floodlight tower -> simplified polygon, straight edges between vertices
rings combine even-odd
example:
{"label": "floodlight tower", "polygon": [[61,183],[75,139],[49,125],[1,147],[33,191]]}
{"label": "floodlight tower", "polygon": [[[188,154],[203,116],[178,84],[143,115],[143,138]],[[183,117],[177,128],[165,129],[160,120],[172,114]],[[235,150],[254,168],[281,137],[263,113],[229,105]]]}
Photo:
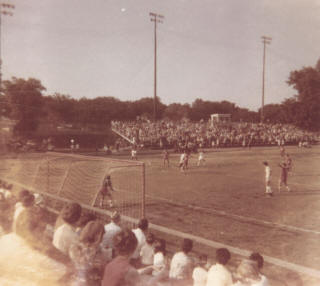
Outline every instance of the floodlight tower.
{"label": "floodlight tower", "polygon": [[157,88],[157,23],[163,23],[164,16],[154,13],[150,12],[149,15],[151,19],[150,19],[153,23],[154,21],[154,96],[153,113],[154,121],[156,121],[156,106]]}
{"label": "floodlight tower", "polygon": [[1,31],[2,19],[2,15],[9,16],[13,16],[13,12],[12,12],[15,7],[15,6],[11,4],[3,3],[0,2],[0,95],[2,91],[2,66],[1,49]]}
{"label": "floodlight tower", "polygon": [[262,99],[261,114],[261,118],[260,120],[262,124],[264,120],[264,96],[265,90],[264,92],[265,86],[265,67],[266,49],[266,45],[271,43],[272,37],[262,36],[263,50],[263,70],[262,87]]}

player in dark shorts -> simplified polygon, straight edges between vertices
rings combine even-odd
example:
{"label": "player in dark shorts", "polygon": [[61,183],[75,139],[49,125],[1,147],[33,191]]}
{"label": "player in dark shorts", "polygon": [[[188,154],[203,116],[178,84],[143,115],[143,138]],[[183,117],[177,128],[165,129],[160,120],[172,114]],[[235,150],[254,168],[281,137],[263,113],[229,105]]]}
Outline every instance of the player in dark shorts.
{"label": "player in dark shorts", "polygon": [[[113,204],[113,199],[111,194],[114,190],[112,186],[111,178],[110,175],[107,175],[104,180],[103,183],[102,187],[99,193],[100,197],[99,205],[101,208],[105,208],[107,205],[108,202],[109,207],[113,207],[114,203]],[[106,201],[106,198],[108,198],[108,201]]]}
{"label": "player in dark shorts", "polygon": [[169,154],[168,150],[165,149],[163,152],[163,166],[165,167],[167,163],[168,168],[169,166]]}
{"label": "player in dark shorts", "polygon": [[286,162],[283,162],[279,164],[280,169],[281,167],[281,172],[279,182],[279,193],[281,190],[281,186],[284,185],[286,187],[287,191],[290,191],[290,189],[287,183],[288,173],[289,168]]}

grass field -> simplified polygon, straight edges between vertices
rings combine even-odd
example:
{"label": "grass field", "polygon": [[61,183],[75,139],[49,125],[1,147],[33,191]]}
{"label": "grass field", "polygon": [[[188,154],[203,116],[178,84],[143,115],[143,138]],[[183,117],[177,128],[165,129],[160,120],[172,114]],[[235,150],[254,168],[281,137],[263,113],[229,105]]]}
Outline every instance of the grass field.
{"label": "grass field", "polygon": [[[295,147],[288,147],[287,151],[293,159],[293,169],[289,176],[288,181],[292,191],[290,193],[286,191],[278,192],[278,183],[280,172],[278,165],[281,161],[280,153],[278,148],[258,148],[242,150],[225,149],[206,152],[206,166],[196,167],[197,159],[196,153],[191,158],[188,171],[184,174],[179,171],[178,167],[179,155],[170,155],[170,168],[163,168],[161,155],[141,155],[139,159],[145,162],[147,166],[146,184],[147,188],[147,215],[153,223],[235,247],[252,251],[258,251],[264,255],[274,257],[289,262],[320,270],[320,249],[319,245],[320,227],[320,148],[302,149]],[[275,195],[271,198],[264,195],[265,186],[264,167],[261,163],[265,160],[269,161],[272,171],[272,187]]]}
{"label": "grass field", "polygon": [[[170,154],[170,167],[163,167],[162,155],[158,153],[148,154],[139,154],[139,160],[146,163],[146,187],[147,193],[146,210],[147,218],[154,224],[193,235],[230,246],[250,251],[257,251],[264,255],[313,269],[320,270],[320,246],[319,248],[320,227],[320,146],[316,146],[310,149],[300,149],[296,147],[286,147],[293,160],[293,169],[289,176],[288,181],[292,191],[286,191],[278,192],[278,180],[281,172],[278,164],[281,160],[279,149],[275,147],[271,148],[233,149],[210,150],[205,153],[206,162],[205,166],[197,167],[197,154],[193,154],[189,162],[189,169],[182,174],[178,168],[179,154]],[[265,188],[264,183],[265,179],[263,161],[269,161],[272,171],[272,186],[275,196],[270,198],[264,195]],[[269,273],[280,273],[270,266]],[[128,159],[128,156],[114,156],[118,159]],[[304,285],[320,285],[314,281]]]}

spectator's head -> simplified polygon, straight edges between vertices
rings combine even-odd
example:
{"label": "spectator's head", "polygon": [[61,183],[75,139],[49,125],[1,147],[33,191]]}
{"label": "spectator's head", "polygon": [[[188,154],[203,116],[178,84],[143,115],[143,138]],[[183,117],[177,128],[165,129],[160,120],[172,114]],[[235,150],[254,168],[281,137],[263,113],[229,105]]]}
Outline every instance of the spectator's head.
{"label": "spectator's head", "polygon": [[113,239],[114,246],[117,254],[120,255],[130,256],[135,250],[138,242],[136,236],[130,229],[126,228],[120,231]]}
{"label": "spectator's head", "polygon": [[185,238],[182,243],[182,247],[181,248],[183,252],[187,254],[188,253],[192,250],[193,246],[193,241],[191,239]]}
{"label": "spectator's head", "polygon": [[164,255],[166,251],[166,241],[163,239],[157,239],[154,244],[154,253],[162,252]]}
{"label": "spectator's head", "polygon": [[236,271],[236,277],[241,281],[256,281],[260,280],[259,272],[258,269],[256,261],[245,259],[243,260],[242,260],[238,267]]}
{"label": "spectator's head", "polygon": [[264,160],[263,165],[268,166],[268,162],[266,160],[265,162]]}
{"label": "spectator's head", "polygon": [[231,255],[228,249],[226,248],[220,248],[216,250],[216,258],[218,263],[224,265],[226,265],[230,259],[231,257]]}
{"label": "spectator's head", "polygon": [[146,242],[150,245],[152,245],[154,243],[155,239],[155,237],[153,233],[148,233],[146,237]]}
{"label": "spectator's head", "polygon": [[88,246],[98,246],[101,242],[104,233],[105,233],[103,224],[97,221],[89,221],[85,226],[81,232],[80,237],[80,242]]}
{"label": "spectator's head", "polygon": [[257,265],[259,270],[263,268],[264,263],[264,259],[263,259],[262,255],[259,254],[261,253],[255,252],[251,254],[249,258],[249,259],[257,262]]}
{"label": "spectator's head", "polygon": [[21,201],[23,200],[21,199],[25,196],[27,196],[31,193],[27,190],[25,189],[20,191],[19,190],[18,196],[18,200]]}
{"label": "spectator's head", "polygon": [[112,221],[117,224],[118,223],[121,221],[121,217],[119,213],[116,211],[114,211],[111,215],[111,221]]}
{"label": "spectator's head", "polygon": [[81,215],[82,208],[81,207],[78,203],[69,203],[63,208],[61,213],[62,217],[63,220],[67,223],[72,225],[76,223],[80,217]]}
{"label": "spectator's head", "polygon": [[29,194],[22,197],[21,202],[23,206],[27,208],[28,207],[30,207],[34,205],[35,198],[33,194],[29,193]]}
{"label": "spectator's head", "polygon": [[142,231],[146,231],[148,228],[148,220],[146,218],[142,218],[142,220],[141,218],[138,224],[138,229],[139,227]]}
{"label": "spectator's head", "polygon": [[206,266],[208,262],[208,258],[206,254],[200,254],[198,258],[198,262],[199,266],[204,267]]}

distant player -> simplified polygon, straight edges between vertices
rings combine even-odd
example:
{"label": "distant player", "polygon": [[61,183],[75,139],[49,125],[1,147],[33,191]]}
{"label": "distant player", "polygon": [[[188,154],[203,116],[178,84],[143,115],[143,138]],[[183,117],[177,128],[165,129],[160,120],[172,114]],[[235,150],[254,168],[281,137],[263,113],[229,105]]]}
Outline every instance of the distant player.
{"label": "distant player", "polygon": [[[112,192],[114,192],[114,189],[113,189],[110,175],[107,175],[104,180],[103,183],[102,187],[99,193],[100,197],[99,205],[101,208],[105,208],[107,205],[108,202],[109,207],[113,207],[114,205],[113,199],[111,193]],[[108,200],[106,203],[106,198],[108,198]]]}
{"label": "distant player", "polygon": [[286,162],[283,162],[279,164],[280,169],[281,167],[281,172],[279,182],[279,187],[278,189],[280,193],[282,185],[284,185],[286,187],[287,191],[290,191],[290,189],[287,183],[288,173],[289,168]]}
{"label": "distant player", "polygon": [[204,151],[200,150],[199,153],[198,161],[197,166],[200,166],[201,164],[205,165]]}
{"label": "distant player", "polygon": [[280,148],[280,156],[283,157],[285,156],[286,152],[285,148],[282,146]]}
{"label": "distant player", "polygon": [[285,161],[288,167],[288,173],[292,171],[292,168],[293,164],[292,159],[288,153],[286,153],[285,157]]}
{"label": "distant player", "polygon": [[187,162],[186,164],[187,157],[187,153],[188,152],[184,151],[185,152],[180,155],[179,167],[181,172],[184,172],[186,170]]}
{"label": "distant player", "polygon": [[167,149],[166,148],[163,152],[163,166],[165,167],[167,163],[167,167],[169,167],[169,153]]}
{"label": "distant player", "polygon": [[267,161],[264,161],[263,164],[265,167],[265,181],[266,187],[265,191],[266,195],[271,196],[273,196],[273,193],[271,187],[271,169]]}
{"label": "distant player", "polygon": [[131,159],[134,160],[138,160],[137,156],[137,152],[136,148],[132,148],[131,153]]}

